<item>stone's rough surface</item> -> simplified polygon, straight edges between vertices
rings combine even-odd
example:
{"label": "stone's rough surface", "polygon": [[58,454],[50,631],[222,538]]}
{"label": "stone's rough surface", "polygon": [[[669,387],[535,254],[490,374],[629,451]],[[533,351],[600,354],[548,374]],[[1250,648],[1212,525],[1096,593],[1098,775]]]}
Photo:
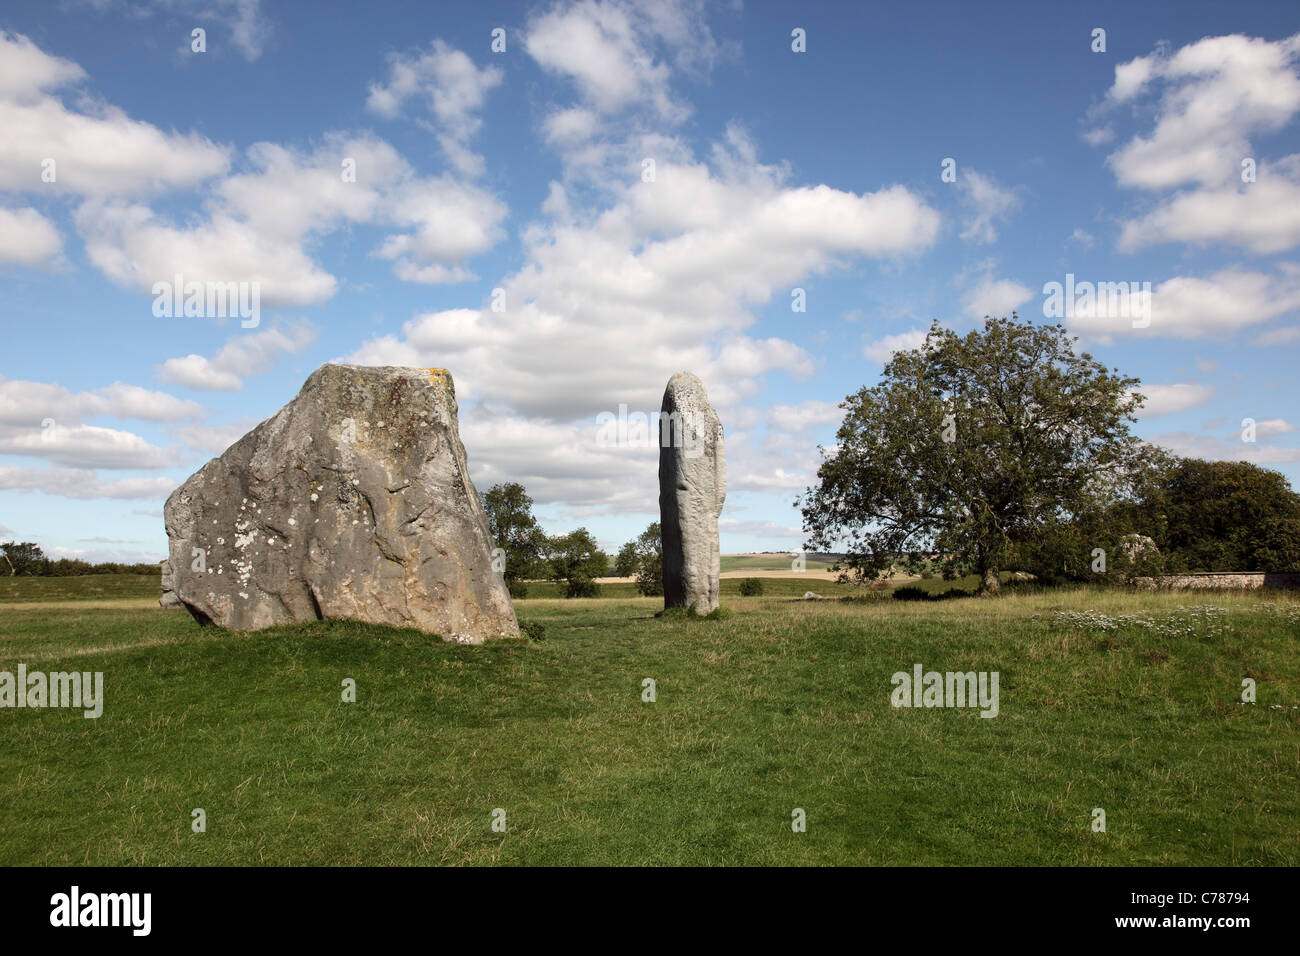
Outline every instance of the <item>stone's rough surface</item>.
{"label": "stone's rough surface", "polygon": [[719,607],[719,579],[720,563],[718,520],[725,499],[726,487],[723,429],[700,380],[691,372],[680,372],[669,381],[664,396],[661,415],[659,476],[665,607],[694,607],[697,614],[706,614]]}
{"label": "stone's rough surface", "polygon": [[492,570],[492,542],[477,494],[469,478],[451,377],[445,370],[324,365],[313,374],[290,403],[207,464],[169,497],[165,510],[174,593],[199,621],[245,631],[284,622],[336,618],[419,628],[465,644],[520,634],[503,578]]}
{"label": "stone's rough surface", "polygon": [[163,560],[161,564],[161,596],[159,602],[160,606],[166,609],[179,609],[185,607],[174,591],[173,574],[170,560]]}

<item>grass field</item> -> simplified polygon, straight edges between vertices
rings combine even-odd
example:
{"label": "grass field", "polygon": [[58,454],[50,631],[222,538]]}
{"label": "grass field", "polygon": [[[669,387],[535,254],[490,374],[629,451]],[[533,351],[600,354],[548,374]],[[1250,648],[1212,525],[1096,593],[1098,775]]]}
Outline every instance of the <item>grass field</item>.
{"label": "grass field", "polygon": [[[753,554],[721,555],[720,560],[720,571],[724,573],[754,570],[759,571],[779,571],[790,572],[794,554],[777,553],[779,554]],[[805,558],[805,569],[815,571],[822,571],[830,568],[833,562],[811,558]]]}
{"label": "grass field", "polygon": [[[991,599],[902,602],[876,591],[854,601],[727,597],[727,620],[656,619],[657,598],[517,601],[519,618],[544,623],[547,640],[463,648],[416,632],[342,622],[316,623],[241,635],[199,628],[186,613],[156,608],[156,583],[86,579],[4,581],[0,593],[0,669],[103,671],[106,703],[97,721],[69,709],[2,709],[0,856],[2,864],[699,864],[1300,864],[1300,603],[1285,595],[1132,593],[1089,590],[1014,593]],[[984,720],[976,709],[892,708],[891,674],[927,669],[1000,673],[1000,713]],[[1239,702],[1244,677],[1258,681],[1258,703]],[[343,679],[357,681],[357,703],[340,701]],[[207,832],[190,830],[194,808],[206,811]],[[1107,832],[1091,830],[1093,808],[1105,809]],[[642,702],[643,679],[656,681],[657,701]],[[807,832],[792,832],[794,809],[806,811]],[[1202,603],[1225,609],[1208,615],[1177,610]],[[496,808],[506,811],[505,833],[489,826]],[[1071,623],[1059,611],[1098,612]]]}
{"label": "grass field", "polygon": [[[800,597],[809,591],[826,598],[847,596],[860,592],[851,585],[841,585],[835,581],[817,577],[793,575],[789,577],[761,577],[765,596]],[[600,598],[635,598],[640,596],[633,582],[599,583]],[[528,586],[527,599],[544,598],[563,598],[565,589],[563,585],[552,582],[529,582]],[[722,577],[719,582],[721,595],[724,601],[740,595],[740,584],[743,578],[730,578]]]}
{"label": "grass field", "polygon": [[81,576],[22,577],[0,576],[0,609],[5,603],[18,602],[82,601],[89,600],[153,597],[155,603],[159,595],[160,584],[159,575],[106,574]]}

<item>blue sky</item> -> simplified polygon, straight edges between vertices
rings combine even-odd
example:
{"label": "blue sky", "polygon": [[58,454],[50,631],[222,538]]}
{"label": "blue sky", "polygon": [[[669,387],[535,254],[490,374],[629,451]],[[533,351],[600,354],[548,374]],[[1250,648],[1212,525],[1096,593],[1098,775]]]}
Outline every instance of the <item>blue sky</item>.
{"label": "blue sky", "polygon": [[[36,540],[53,554],[151,561],[166,555],[161,506],[171,488],[292,397],[311,371],[327,360],[448,367],[457,381],[463,438],[476,484],[522,481],[550,532],[586,525],[611,549],[657,518],[657,448],[602,445],[595,420],[603,412],[657,410],[668,375],[687,367],[703,377],[726,428],[730,490],[721,523],[723,552],[796,548],[801,540],[793,498],[814,478],[818,444],[832,441],[842,398],[876,379],[889,349],[914,344],[932,319],[965,331],[987,312],[1045,319],[1045,283],[1150,283],[1148,323],[1083,303],[1065,321],[1097,356],[1142,380],[1150,400],[1136,431],[1182,454],[1259,462],[1300,478],[1300,417],[1293,375],[1300,338],[1300,9],[1293,3],[959,4],[568,2],[467,4],[66,1],[8,5],[0,17],[0,143],[0,539]],[[186,281],[255,283],[261,299],[256,328],[235,318],[155,316],[152,288],[180,272]],[[807,311],[791,311],[793,289],[803,289]],[[792,51],[794,29],[805,31],[805,52]]]}

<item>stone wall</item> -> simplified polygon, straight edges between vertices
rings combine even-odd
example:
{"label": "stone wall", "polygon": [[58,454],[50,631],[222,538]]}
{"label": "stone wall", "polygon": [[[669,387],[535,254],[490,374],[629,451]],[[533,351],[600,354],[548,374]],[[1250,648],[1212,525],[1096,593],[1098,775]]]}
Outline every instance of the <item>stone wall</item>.
{"label": "stone wall", "polygon": [[1300,589],[1300,573],[1294,572],[1208,572],[1202,573],[1178,574],[1136,578],[1133,583],[1139,587],[1152,588],[1209,589],[1254,589],[1265,588]]}

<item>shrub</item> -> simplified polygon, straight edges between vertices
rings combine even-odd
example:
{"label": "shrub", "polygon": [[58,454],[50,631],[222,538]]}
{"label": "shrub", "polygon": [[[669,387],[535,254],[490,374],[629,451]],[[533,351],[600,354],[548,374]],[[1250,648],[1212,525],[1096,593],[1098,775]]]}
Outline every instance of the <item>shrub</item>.
{"label": "shrub", "polygon": [[520,632],[531,641],[539,643],[545,641],[545,627],[540,621],[519,621]]}
{"label": "shrub", "polygon": [[588,577],[580,575],[569,577],[566,588],[566,598],[591,598],[598,597],[600,592],[599,586],[595,581]]}
{"label": "shrub", "polygon": [[757,578],[746,578],[741,580],[739,587],[739,593],[743,596],[758,596],[764,594],[764,586],[763,581]]}

